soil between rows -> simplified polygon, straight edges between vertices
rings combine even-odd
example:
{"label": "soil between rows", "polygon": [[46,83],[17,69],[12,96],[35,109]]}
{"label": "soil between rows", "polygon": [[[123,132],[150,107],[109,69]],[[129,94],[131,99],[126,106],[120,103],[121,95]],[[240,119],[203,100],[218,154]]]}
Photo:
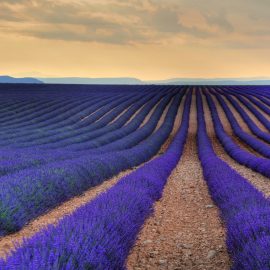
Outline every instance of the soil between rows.
{"label": "soil between rows", "polygon": [[197,122],[196,118],[195,95],[193,95],[192,107],[191,112],[189,134],[182,158],[170,177],[165,187],[163,195],[160,201],[155,204],[153,216],[147,220],[128,259],[127,265],[129,270],[157,269],[182,270],[198,269],[205,270],[211,269],[220,270],[229,269],[230,264],[225,244],[225,230],[219,216],[218,208],[213,203],[209,195],[206,183],[203,178],[201,166],[197,156],[196,135]]}

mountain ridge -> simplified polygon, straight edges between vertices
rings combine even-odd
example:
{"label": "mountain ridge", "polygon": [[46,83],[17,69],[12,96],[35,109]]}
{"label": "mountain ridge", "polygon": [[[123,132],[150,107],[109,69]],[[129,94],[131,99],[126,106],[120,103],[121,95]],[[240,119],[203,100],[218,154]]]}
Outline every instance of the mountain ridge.
{"label": "mountain ridge", "polygon": [[151,80],[145,81],[137,78],[131,77],[111,77],[113,78],[105,77],[98,78],[76,77],[64,77],[54,78],[50,77],[46,78],[37,78],[31,77],[17,78],[9,76],[0,76],[0,83],[20,83],[43,84],[41,83],[50,84],[104,84],[135,85],[159,84],[164,85],[164,84],[171,85],[270,85],[270,78],[265,77],[243,78],[179,78],[174,78],[162,80]]}
{"label": "mountain ridge", "polygon": [[9,76],[3,75],[4,76],[0,76],[0,83],[11,83],[16,84],[20,83],[25,84],[42,84],[45,82],[42,82],[42,81],[35,78],[27,77],[21,78],[17,78]]}
{"label": "mountain ridge", "polygon": [[128,77],[103,78],[89,78],[83,77],[85,78],[75,77],[65,77],[61,78],[37,78],[45,83],[76,84],[158,84],[181,85],[239,85],[243,84],[250,85],[261,85],[270,84],[270,78],[215,78],[211,79],[197,78],[176,78],[161,80],[154,80],[144,81],[136,78]]}

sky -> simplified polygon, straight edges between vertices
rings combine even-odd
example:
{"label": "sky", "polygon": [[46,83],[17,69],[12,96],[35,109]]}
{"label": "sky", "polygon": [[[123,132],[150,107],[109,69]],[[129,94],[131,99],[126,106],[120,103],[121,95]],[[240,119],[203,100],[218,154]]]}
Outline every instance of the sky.
{"label": "sky", "polygon": [[60,0],[56,1],[46,0],[0,0],[0,75],[47,77],[135,77],[145,80],[156,80],[180,77],[190,78],[195,77],[199,78],[252,77],[270,77],[270,0],[228,0],[224,1],[212,0],[81,0]]}

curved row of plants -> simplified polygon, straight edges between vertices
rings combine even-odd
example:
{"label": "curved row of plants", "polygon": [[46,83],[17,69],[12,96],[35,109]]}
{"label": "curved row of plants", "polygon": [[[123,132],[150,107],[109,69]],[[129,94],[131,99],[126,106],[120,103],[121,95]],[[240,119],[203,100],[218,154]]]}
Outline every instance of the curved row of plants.
{"label": "curved row of plants", "polygon": [[247,125],[252,133],[260,139],[268,143],[270,143],[270,134],[267,132],[261,130],[258,126],[251,118],[248,114],[238,102],[229,95],[225,94],[223,94],[230,103],[240,115]]}
{"label": "curved row of plants", "polygon": [[[227,104],[220,95],[215,95],[225,114],[230,124],[235,135],[246,144],[252,148],[254,150],[265,157],[270,158],[270,146],[254,137],[254,136],[244,131],[240,125],[239,124],[234,115],[230,109]],[[209,94],[205,93],[208,99],[210,99]],[[211,101],[208,102],[212,102],[212,98]]]}
{"label": "curved row of plants", "polygon": [[270,219],[269,215],[270,207],[270,202],[253,186],[244,178],[241,176],[226,163],[216,156],[206,130],[201,94],[197,91],[197,118],[198,128],[197,137],[199,157],[202,165],[204,177],[207,183],[211,197],[220,210],[222,218],[225,222],[227,230],[227,248],[232,260],[232,270],[253,270],[255,269],[266,270],[270,269],[269,263],[270,259],[269,251],[270,243]]}
{"label": "curved row of plants", "polygon": [[251,113],[263,124],[266,129],[270,131],[270,122],[255,106],[250,102],[246,99],[245,99],[239,94],[237,94],[229,92],[229,94],[230,94],[236,97]]}
{"label": "curved row of plants", "polygon": [[[69,107],[64,106],[63,98],[57,99],[58,102],[53,109],[46,111],[40,111],[39,107],[35,107],[34,113],[27,115],[27,121],[24,121],[27,113],[26,111],[21,114],[16,114],[16,118],[20,126],[10,131],[3,129],[0,130],[4,133],[1,137],[3,139],[18,138],[28,137],[30,134],[29,141],[35,138],[46,137],[50,135],[55,135],[60,132],[62,132],[66,127],[68,131],[71,131],[71,127],[76,128],[87,126],[92,122],[96,120],[115,106],[121,104],[120,100],[125,101],[137,96],[137,98],[144,96],[141,92],[131,93],[126,94],[122,93],[121,95],[117,94],[102,94],[90,96],[84,99],[80,99],[76,102],[73,100],[78,98],[72,98],[68,99]],[[157,89],[153,90],[150,88],[145,91],[144,95],[157,93]],[[95,119],[91,119],[94,117],[90,114],[94,112],[97,114]],[[88,116],[91,115],[91,117],[86,117],[84,121],[80,121],[84,116]],[[32,134],[36,132],[38,134]]]}
{"label": "curved row of plants", "polygon": [[265,176],[270,177],[270,160],[266,158],[259,157],[243,149],[233,141],[233,140],[225,131],[215,105],[210,95],[206,95],[207,102],[210,109],[213,123],[216,136],[224,148],[227,153],[234,159],[241,164],[246,166],[260,173]]}
{"label": "curved row of plants", "polygon": [[[0,234],[3,235],[18,230],[24,226],[27,222],[72,197],[80,194],[84,191],[98,184],[124,170],[139,165],[148,160],[155,155],[171,133],[175,119],[183,94],[179,93],[175,97],[171,103],[163,123],[150,137],[150,134],[139,143],[130,148],[119,151],[115,151],[97,155],[87,155],[72,159],[52,163],[40,167],[36,169],[26,169],[13,174],[2,177],[0,183]],[[134,142],[135,138],[130,137],[130,142]],[[119,146],[121,146],[121,140],[119,140]]]}
{"label": "curved row of plants", "polygon": [[28,136],[23,138],[16,139],[16,144],[12,144],[13,147],[28,147],[46,144],[47,143],[55,142],[74,136],[88,132],[90,132],[95,129],[100,128],[105,126],[116,118],[120,114],[133,104],[135,104],[139,101],[140,103],[142,99],[150,99],[154,95],[147,96],[146,98],[142,95],[138,95],[132,96],[117,99],[117,100],[106,105],[80,120],[72,118],[73,124],[61,122],[62,127],[59,127],[52,132],[54,134],[41,133],[39,137]]}
{"label": "curved row of plants", "polygon": [[99,270],[120,269],[126,269],[125,266],[126,259],[146,218],[152,213],[154,202],[160,198],[165,184],[170,174],[180,159],[186,139],[188,130],[191,99],[191,91],[186,100],[181,125],[173,141],[166,152],[143,166],[134,172],[120,180],[117,184],[94,200],[79,208],[71,215],[66,217],[56,226],[51,226],[44,231],[37,233],[35,236],[28,240],[20,247],[5,261],[0,261],[0,265],[1,269],[13,269],[14,266],[19,265],[21,270],[32,269],[46,270],[49,269],[94,269]]}
{"label": "curved row of plants", "polygon": [[[33,107],[33,112],[24,111],[23,114],[16,114],[16,121],[20,127],[22,125],[26,127],[30,126],[32,128],[36,126],[39,127],[50,127],[49,124],[54,124],[52,128],[61,127],[67,124],[78,124],[78,120],[80,120],[80,117],[84,115],[88,115],[92,112],[100,108],[105,105],[111,105],[110,102],[115,101],[120,98],[124,99],[123,100],[136,95],[142,95],[141,91],[134,92],[130,91],[126,93],[116,93],[112,92],[108,93],[92,93],[84,98],[78,97],[78,93],[76,92],[69,98],[68,96],[64,102],[62,96],[58,97],[54,100],[48,100],[55,103],[56,107],[51,108],[47,111],[39,111],[43,109],[38,107],[37,106]],[[147,94],[152,92],[157,93],[159,89],[153,89],[149,87],[142,93]],[[70,121],[62,123],[61,121],[66,120],[67,116],[72,116],[72,118],[67,120]],[[65,103],[70,106],[66,109]],[[90,112],[86,111],[90,108],[92,109]],[[8,121],[7,120],[8,124],[12,123],[12,121]],[[63,93],[64,98],[67,93]],[[63,112],[68,114],[61,115]],[[75,115],[77,118],[73,119]],[[143,86],[141,90],[144,90]],[[47,102],[46,100],[41,102]],[[95,108],[91,108],[92,105]],[[27,119],[27,122],[23,121]],[[16,125],[14,128],[16,129]]]}
{"label": "curved row of plants", "polygon": [[[267,106],[270,106],[270,102],[269,97],[267,98],[264,96],[262,91],[254,90],[256,91],[247,91],[245,88],[245,91],[236,89],[232,89],[230,86],[230,88],[226,88],[226,91],[232,91],[245,97],[250,101],[257,106],[266,113],[269,114],[270,112],[270,108]],[[269,93],[269,89],[266,93],[268,92],[269,95]]]}
{"label": "curved row of plants", "polygon": [[[54,129],[53,133],[56,134],[57,128],[62,128],[68,126],[72,124],[77,124],[81,122],[77,121],[81,118],[82,112],[86,115],[94,114],[92,117],[94,122],[111,109],[118,105],[121,101],[124,102],[128,98],[132,98],[124,96],[125,97],[111,97],[107,99],[102,98],[98,101],[93,101],[87,102],[81,101],[75,107],[73,103],[69,106],[64,106],[62,107],[60,101],[55,108],[50,109],[50,111],[37,117],[34,115],[29,115],[28,117],[29,119],[24,120],[18,119],[21,125],[18,125],[14,128],[4,125],[1,131],[3,135],[2,134],[1,140],[8,139],[9,132],[10,134],[11,132],[16,139],[15,135],[24,136],[28,134],[30,130],[32,133],[34,129],[41,129],[39,128],[48,129]],[[74,109],[75,108],[77,113],[79,114],[77,118],[73,120],[75,114]],[[86,123],[92,123],[87,119]],[[38,135],[41,136],[42,132]],[[86,111],[82,111],[86,108]]]}
{"label": "curved row of plants", "polygon": [[[83,115],[88,115],[98,109],[101,105],[100,103],[96,104],[94,102],[94,108],[90,106],[85,112],[82,107],[78,106],[79,113],[74,115],[74,111],[65,113],[62,115],[58,116],[57,120],[48,118],[48,121],[53,123],[53,126],[51,126],[49,131],[44,130],[43,128],[33,129],[25,133],[26,141],[32,141],[35,146],[35,141],[40,138],[45,138],[49,141],[50,136],[58,136],[59,133],[61,133],[60,138],[64,134],[70,134],[75,131],[82,130],[83,126],[81,128],[78,123],[86,121],[80,121]],[[11,143],[15,141],[21,142],[25,140],[23,134],[11,136],[11,134],[6,134],[9,141],[12,137]],[[91,124],[89,121],[93,122],[98,119],[94,119],[92,114],[91,117],[87,117],[87,124],[82,131],[87,131]],[[105,114],[107,108],[102,108],[96,113],[100,113],[101,110]],[[142,94],[137,94],[137,98],[141,98]],[[4,144],[6,147],[7,141],[4,141],[2,144]],[[128,97],[123,98],[128,100]],[[118,105],[121,104],[118,100]],[[59,117],[61,117],[61,121],[60,122]],[[155,94],[160,94],[158,93],[152,93]],[[55,126],[58,125],[58,128]],[[23,132],[25,131],[20,131]],[[2,140],[3,142],[3,137]]]}
{"label": "curved row of plants", "polygon": [[[24,110],[17,113],[16,117],[14,116],[2,118],[1,126],[7,131],[11,130],[15,130],[21,127],[27,128],[29,126],[35,127],[35,125],[42,126],[43,122],[49,119],[54,120],[50,118],[58,117],[59,114],[64,113],[70,110],[74,110],[78,106],[87,106],[87,103],[95,104],[95,102],[102,101],[102,97],[97,97],[92,101],[89,97],[85,100],[77,99],[67,99],[63,102],[62,98],[49,101],[44,100],[41,104],[37,105],[37,104],[30,109]],[[113,100],[115,97],[109,96],[106,100]],[[29,101],[32,103],[34,102]]]}
{"label": "curved row of plants", "polygon": [[[80,135],[76,144],[69,146],[69,148],[51,151],[40,154],[40,149],[37,148],[24,150],[21,151],[22,155],[18,158],[18,150],[16,150],[17,155],[14,159],[14,151],[8,152],[4,150],[4,159],[0,163],[0,175],[4,175],[16,172],[23,169],[33,167],[38,167],[44,164],[48,164],[53,162],[98,154],[125,149],[132,147],[139,143],[149,136],[154,130],[164,110],[172,98],[176,94],[172,93],[165,96],[158,105],[150,118],[143,127],[139,128],[145,118],[162,96],[158,95],[149,102],[136,116],[129,124],[121,128],[110,131],[109,129],[105,130],[100,134],[98,130],[92,132],[92,135],[100,135],[97,137],[93,136],[90,141],[90,135],[88,135],[89,142],[78,143],[85,137]],[[82,149],[82,151],[74,151],[75,147]],[[181,92],[179,98],[183,96],[184,92]],[[94,148],[96,150],[90,150]]]}

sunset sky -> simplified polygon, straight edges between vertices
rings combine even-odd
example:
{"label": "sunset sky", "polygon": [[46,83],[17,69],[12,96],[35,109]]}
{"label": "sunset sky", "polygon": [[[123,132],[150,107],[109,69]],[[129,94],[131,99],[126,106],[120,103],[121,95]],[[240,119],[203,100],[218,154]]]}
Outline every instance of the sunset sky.
{"label": "sunset sky", "polygon": [[224,1],[212,0],[91,0],[61,0],[57,1],[33,0],[0,0],[0,74],[16,76],[57,77],[75,76],[86,77],[135,77],[146,80],[163,79],[178,77],[203,77],[207,78],[222,77],[270,77],[270,0],[228,0]]}

